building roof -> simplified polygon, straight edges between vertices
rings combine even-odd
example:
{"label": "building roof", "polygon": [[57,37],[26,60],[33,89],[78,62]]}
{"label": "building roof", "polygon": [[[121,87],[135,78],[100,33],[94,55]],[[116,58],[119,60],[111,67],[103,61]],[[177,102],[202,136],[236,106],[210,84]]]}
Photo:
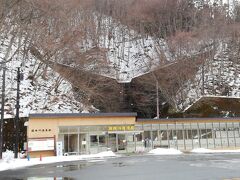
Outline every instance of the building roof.
{"label": "building roof", "polygon": [[132,113],[128,112],[130,113],[45,113],[33,114],[29,114],[29,117],[32,118],[37,118],[54,117],[136,117],[137,115],[137,113]]}
{"label": "building roof", "polygon": [[232,120],[240,120],[240,117],[225,117],[227,118],[221,117],[208,117],[204,118],[201,117],[197,118],[168,118],[154,119],[148,118],[150,119],[144,118],[145,119],[141,118],[137,118],[137,120],[135,121],[140,122],[155,121],[163,122],[165,121],[169,122],[170,121],[176,122],[174,121],[199,121],[214,120],[212,121],[217,120],[221,121]]}

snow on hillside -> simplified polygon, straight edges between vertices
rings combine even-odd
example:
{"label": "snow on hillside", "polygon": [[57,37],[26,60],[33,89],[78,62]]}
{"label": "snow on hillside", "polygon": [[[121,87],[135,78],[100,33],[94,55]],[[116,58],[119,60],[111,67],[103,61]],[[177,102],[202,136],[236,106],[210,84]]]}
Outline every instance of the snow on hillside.
{"label": "snow on hillside", "polygon": [[[16,82],[17,72],[17,67],[21,67],[21,71],[24,76],[24,78],[20,85],[20,117],[28,117],[29,113],[60,113],[83,112],[81,111],[87,112],[88,108],[74,99],[73,93],[71,90],[71,86],[68,82],[61,78],[59,74],[55,72],[50,68],[40,62],[30,55],[23,57],[22,53],[17,55],[19,56],[14,57],[11,61],[7,63],[6,78],[5,116],[4,118],[11,118],[14,116],[15,112],[17,81]],[[3,61],[4,53],[4,46],[1,46],[1,61]],[[2,78],[1,83],[0,91],[2,91]],[[2,68],[0,68],[1,77],[2,75]]]}
{"label": "snow on hillside", "polygon": [[[134,31],[129,29],[123,25],[109,17],[106,17],[98,20],[100,25],[96,31],[96,37],[92,37],[92,34],[88,34],[89,37],[78,43],[79,49],[82,52],[92,51],[87,58],[99,61],[107,61],[105,68],[97,72],[102,75],[116,79],[120,82],[129,82],[133,78],[144,74],[165,63],[165,61],[172,62],[173,58],[165,41],[161,39],[155,40],[151,37],[145,35],[141,35]],[[97,111],[92,107],[86,107],[75,100],[71,85],[58,74],[30,54],[24,55],[20,53],[14,55],[11,61],[7,63],[6,86],[5,119],[13,117],[15,113],[16,95],[16,91],[17,85],[16,81],[17,67],[21,66],[21,71],[24,75],[24,79],[21,83],[20,87],[21,91],[20,98],[20,116],[27,116],[31,113],[55,113],[80,112]],[[5,57],[8,46],[10,42],[10,38],[0,46],[0,60],[7,59],[12,56],[16,51],[18,42],[14,42],[9,55],[6,59]],[[97,36],[99,48],[107,50],[105,59],[95,58],[95,54],[99,55],[97,50],[95,51],[96,46],[95,41]],[[78,67],[79,69],[77,62],[72,62],[59,57],[58,58],[58,62]],[[89,60],[90,64],[84,65],[87,71],[95,68],[94,62]],[[100,65],[97,61],[96,65]],[[0,72],[2,74],[1,67]]]}
{"label": "snow on hillside", "polygon": [[212,6],[217,6],[215,5],[220,6],[229,6],[229,10],[230,12],[228,13],[232,13],[233,10],[237,2],[238,4],[239,2],[239,0],[212,0],[204,1],[200,0],[196,0],[194,1],[196,6],[198,7],[202,7],[204,5],[202,4],[207,4],[207,3]]}
{"label": "snow on hillside", "polygon": [[[91,64],[85,64],[85,69],[90,70],[94,70],[96,67],[97,69],[96,73],[109,77],[113,78],[121,82],[130,82],[133,78],[141,75],[153,70],[158,67],[174,60],[173,56],[171,53],[165,40],[161,39],[155,39],[147,35],[142,35],[134,30],[130,29],[119,22],[110,17],[104,17],[98,18],[97,13],[94,20],[94,24],[98,25],[98,26],[93,34],[91,27],[87,32],[87,36],[86,39],[78,44],[80,49],[82,53],[89,52],[95,48],[96,48],[96,42],[98,48],[99,48],[106,53],[102,54],[96,51],[90,52],[87,58],[92,60],[96,58],[96,63],[91,60]],[[67,62],[74,66],[78,66],[77,62]],[[99,70],[99,63],[105,64]]]}
{"label": "snow on hillside", "polygon": [[[100,38],[104,40],[101,44],[102,47],[107,47],[108,49],[107,57],[110,63],[110,67],[114,68],[116,71],[116,79],[121,82],[130,82],[132,78],[139,76],[143,74],[147,73],[155,68],[173,60],[173,58],[170,52],[166,43],[163,39],[159,39],[155,40],[149,36],[142,36],[134,31],[127,28],[123,26],[119,26],[115,21],[111,22],[107,21],[102,23],[103,25],[111,28],[107,28],[107,32]],[[110,34],[115,38],[105,38],[106,34]]]}
{"label": "snow on hillside", "polygon": [[177,104],[179,109],[183,110],[190,106],[202,96],[210,96],[233,97],[240,97],[240,64],[236,60],[234,56],[234,50],[230,47],[228,42],[219,42],[218,48],[215,55],[213,59],[209,59],[205,62],[203,66],[199,67],[199,70],[193,79],[189,80],[179,92],[177,96]]}

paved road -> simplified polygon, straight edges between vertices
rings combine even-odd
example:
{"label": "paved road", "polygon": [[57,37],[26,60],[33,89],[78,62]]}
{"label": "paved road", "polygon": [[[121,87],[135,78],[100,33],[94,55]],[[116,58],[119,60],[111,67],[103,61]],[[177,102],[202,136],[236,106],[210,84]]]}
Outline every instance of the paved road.
{"label": "paved road", "polygon": [[[200,155],[194,154],[192,155],[156,156],[134,156],[115,158],[97,161],[93,160],[88,162],[84,161],[51,164],[47,165],[41,165],[22,169],[0,172],[0,179],[8,180],[9,179],[14,180],[18,179],[25,180],[37,180],[35,179],[48,180],[56,179],[69,180],[142,180],[214,180],[235,180],[240,179],[240,154],[230,154]],[[46,177],[43,179],[38,177]]]}

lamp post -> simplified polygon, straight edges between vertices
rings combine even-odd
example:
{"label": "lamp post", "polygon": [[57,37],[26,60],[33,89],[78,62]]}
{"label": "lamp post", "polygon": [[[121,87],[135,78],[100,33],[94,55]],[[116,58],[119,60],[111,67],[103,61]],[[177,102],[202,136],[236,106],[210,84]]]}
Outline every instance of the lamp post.
{"label": "lamp post", "polygon": [[4,114],[5,98],[5,80],[6,66],[5,68],[6,64],[4,62],[2,65],[3,72],[2,79],[2,91],[1,106],[1,115],[0,130],[0,159],[2,159],[3,143],[3,128]]}

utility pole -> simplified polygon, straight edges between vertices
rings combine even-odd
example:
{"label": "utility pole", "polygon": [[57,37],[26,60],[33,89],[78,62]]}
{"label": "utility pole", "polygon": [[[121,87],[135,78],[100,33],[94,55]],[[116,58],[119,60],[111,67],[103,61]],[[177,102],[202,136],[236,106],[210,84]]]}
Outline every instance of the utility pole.
{"label": "utility pole", "polygon": [[17,74],[17,91],[16,106],[16,113],[14,125],[15,131],[15,143],[14,154],[14,158],[18,158],[19,141],[19,112],[20,106],[19,102],[20,96],[20,82],[23,78],[22,74],[20,72],[20,67],[18,67]]}
{"label": "utility pole", "polygon": [[157,108],[157,119],[159,119],[159,92],[158,81],[156,78],[156,97],[157,95],[156,99],[156,103],[158,104],[156,104]]}
{"label": "utility pole", "polygon": [[2,159],[3,143],[3,128],[4,114],[5,98],[5,77],[6,69],[6,65],[4,62],[2,65],[3,72],[2,79],[2,91],[1,106],[1,115],[0,130],[0,159]]}

